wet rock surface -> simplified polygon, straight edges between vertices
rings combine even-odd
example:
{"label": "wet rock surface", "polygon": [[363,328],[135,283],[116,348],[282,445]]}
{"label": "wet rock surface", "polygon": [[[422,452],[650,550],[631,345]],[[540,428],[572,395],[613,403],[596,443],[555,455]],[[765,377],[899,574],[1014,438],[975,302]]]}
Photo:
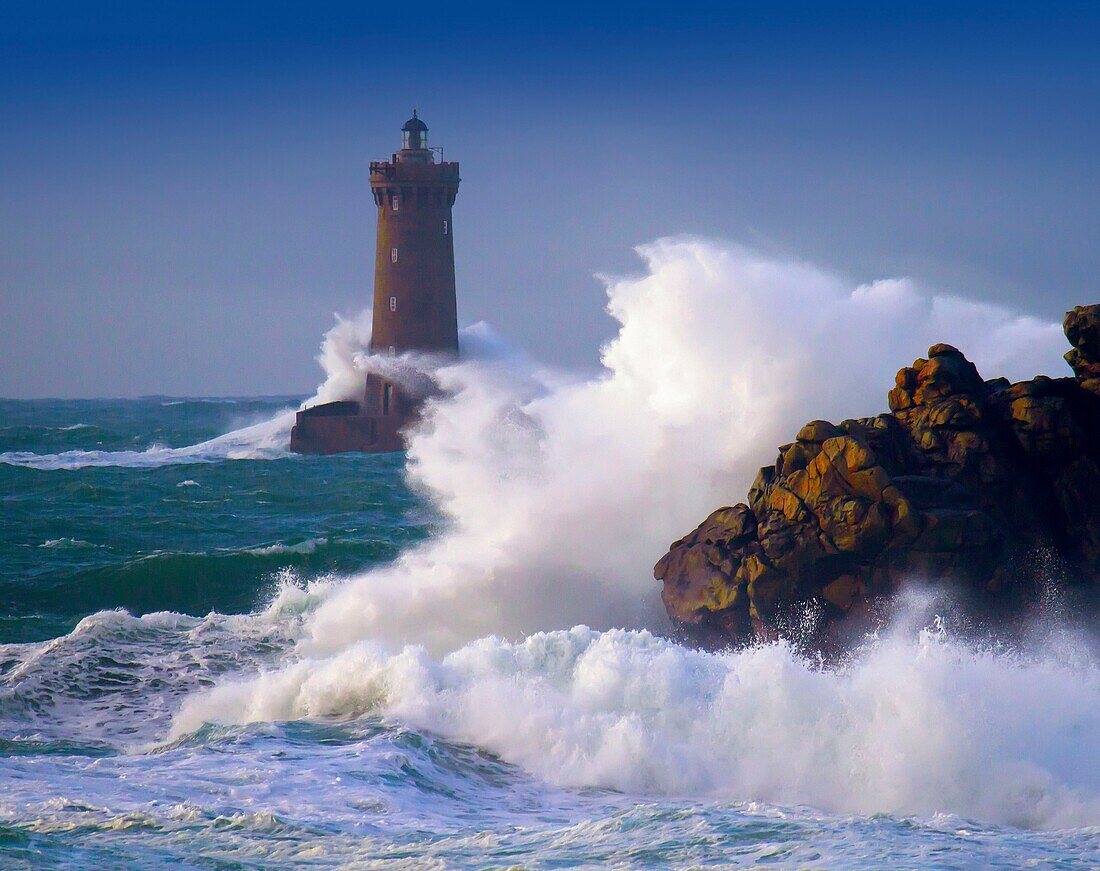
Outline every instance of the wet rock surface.
{"label": "wet rock surface", "polygon": [[878,604],[913,582],[944,584],[979,615],[1007,614],[1034,598],[1046,580],[1035,568],[1040,560],[1049,572],[1052,555],[1065,578],[1078,585],[1100,587],[1100,304],[1068,311],[1064,325],[1072,349],[1065,355],[1075,377],[1035,379],[1013,384],[1002,378],[986,382],[959,349],[940,343],[898,374],[888,397],[890,413],[842,422],[810,421],[780,450],[774,464],[761,469],[744,502],[717,510],[671,548],[655,567],[667,613],[690,634],[710,643],[735,643],[774,638],[812,613],[815,642],[825,648],[874,626]]}

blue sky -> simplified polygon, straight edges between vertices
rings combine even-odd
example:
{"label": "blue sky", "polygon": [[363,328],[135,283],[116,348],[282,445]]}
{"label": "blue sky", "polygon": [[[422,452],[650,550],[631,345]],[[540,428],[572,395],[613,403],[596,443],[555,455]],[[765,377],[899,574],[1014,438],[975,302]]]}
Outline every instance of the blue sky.
{"label": "blue sky", "polygon": [[1100,12],[1095,4],[873,4],[785,3],[665,5],[316,4],[8,2],[0,17],[0,396],[307,393],[321,374],[311,359],[334,312],[353,313],[370,301],[374,227],[366,164],[395,150],[400,125],[416,105],[464,177],[455,214],[460,321],[488,320],[507,338],[550,363],[590,367],[612,328],[596,273],[638,269],[632,246],[660,235],[695,232],[817,262],[859,280],[904,274],[945,292],[1003,302],[1052,319],[1073,304],[1096,301],[1100,215]]}

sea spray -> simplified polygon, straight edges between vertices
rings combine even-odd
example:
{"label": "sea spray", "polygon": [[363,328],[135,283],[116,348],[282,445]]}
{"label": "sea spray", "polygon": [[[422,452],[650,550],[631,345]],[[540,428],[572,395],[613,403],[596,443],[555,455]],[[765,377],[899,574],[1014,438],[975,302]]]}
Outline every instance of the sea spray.
{"label": "sea spray", "polygon": [[688,650],[649,632],[664,627],[649,566],[665,543],[748,483],[782,437],[810,418],[874,413],[895,369],[940,339],[964,345],[988,376],[1058,370],[1062,340],[1057,327],[992,306],[924,294],[904,280],[855,287],[810,265],[770,262],[742,249],[683,238],[640,248],[649,274],[609,281],[609,307],[621,330],[603,350],[604,372],[592,379],[568,378],[502,353],[477,355],[432,371],[441,390],[410,437],[409,476],[447,518],[445,530],[387,565],[338,583],[314,597],[293,662],[255,677],[228,682],[187,702],[173,724],[174,736],[203,724],[378,715],[490,750],[558,784],[607,787],[645,794],[687,794],[805,804],[840,812],[957,813],[1028,827],[1100,823],[1100,782],[1082,764],[1100,745],[1100,671],[1092,659],[1069,666],[1054,652],[1005,655],[928,630],[882,639],[843,669],[824,670],[782,644],[723,654]]}
{"label": "sea spray", "polygon": [[[0,651],[0,817],[7,865],[24,860],[166,866],[223,862],[371,867],[537,863],[565,865],[914,867],[1100,863],[1096,833],[1097,653],[1066,631],[1041,633],[1009,651],[941,627],[935,597],[911,596],[894,628],[838,667],[825,669],[786,643],[718,654],[684,648],[660,637],[660,610],[648,567],[706,498],[744,491],[742,482],[805,417],[875,411],[898,363],[945,337],[974,353],[986,376],[1060,370],[1048,327],[1001,310],[930,298],[907,283],[879,283],[868,295],[889,311],[854,319],[851,286],[803,265],[786,267],[716,243],[675,239],[653,255],[648,275],[610,283],[622,326],[596,379],[547,371],[507,351],[485,326],[463,332],[464,363],[424,369],[444,387],[413,437],[411,477],[401,455],[288,458],[284,432],[267,462],[230,462],[220,447],[184,470],[166,453],[161,468],[92,467],[53,473],[0,464],[10,524],[0,525],[10,610]],[[216,403],[171,404],[155,401],[9,404],[8,448],[44,456],[98,445],[112,452],[150,444],[150,432],[172,445],[197,445],[229,425]],[[388,362],[361,358],[362,333],[336,355],[356,369]],[[95,430],[29,430],[21,424],[93,423]],[[405,551],[409,561],[374,573],[361,570]],[[240,399],[242,417],[283,404]],[[780,276],[809,283],[804,297],[782,291]],[[980,820],[1044,827],[1085,824],[1083,829],[1028,831]],[[845,370],[869,359],[865,381]],[[436,509],[407,491],[409,479]],[[712,306],[699,325],[693,306]]]}
{"label": "sea spray", "polygon": [[318,387],[313,398],[302,404],[310,405],[355,398],[362,394],[365,387],[365,373],[359,361],[363,352],[369,347],[371,318],[371,312],[368,308],[352,318],[336,315],[336,324],[325,333],[317,359],[325,375],[325,379]]}
{"label": "sea spray", "polygon": [[304,653],[325,655],[363,638],[422,643],[440,653],[484,634],[513,636],[582,623],[600,628],[665,626],[650,567],[668,545],[716,507],[738,498],[783,440],[809,419],[876,414],[897,369],[940,340],[962,344],[987,377],[1061,371],[1064,339],[1057,325],[1021,316],[1001,307],[924,293],[909,280],[888,280],[857,286],[809,264],[772,261],[743,248],[694,238],[662,239],[638,249],[648,268],[644,275],[608,280],[608,310],[620,325],[617,335],[602,349],[603,371],[591,378],[569,378],[508,355],[484,339],[458,363],[433,370],[443,395],[428,404],[422,423],[410,434],[409,479],[450,520],[448,530],[391,564],[352,579],[316,611]]}
{"label": "sea spray", "polygon": [[[326,587],[313,596],[292,665],[258,679],[265,686],[318,680],[333,667],[353,673],[365,651],[415,646],[403,655],[445,668],[447,653],[485,646],[507,658],[510,643],[537,632],[584,624],[603,630],[621,626],[661,631],[665,625],[650,568],[664,547],[710,509],[743,491],[778,443],[807,419],[875,413],[896,368],[939,340],[961,344],[987,376],[1058,372],[1063,341],[1057,327],[997,307],[926,294],[906,279],[857,286],[808,264],[772,261],[735,246],[688,238],[661,240],[639,248],[647,273],[608,281],[609,311],[619,324],[618,334],[602,349],[603,371],[591,379],[554,373],[508,352],[485,326],[463,332],[464,357],[459,363],[420,362],[441,389],[410,436],[409,480],[434,503],[446,522],[442,532],[386,565]],[[26,461],[47,469],[99,462],[132,465],[221,460],[238,456],[276,456],[285,449],[291,411],[267,421],[191,447]],[[364,359],[366,319],[340,321],[326,337],[320,359],[327,375],[314,399],[348,398],[375,360]],[[654,646],[691,667],[721,669],[724,660],[705,659],[643,634],[607,635],[612,649]],[[246,684],[237,688],[262,717],[308,716],[340,706],[266,705]],[[179,725],[225,713],[198,700],[181,714]],[[639,716],[627,711],[613,727],[621,733]],[[659,788],[676,787],[659,771],[651,777]],[[775,775],[780,784],[802,777],[794,770]],[[812,670],[799,683],[816,687]],[[455,733],[477,742],[474,731]]]}

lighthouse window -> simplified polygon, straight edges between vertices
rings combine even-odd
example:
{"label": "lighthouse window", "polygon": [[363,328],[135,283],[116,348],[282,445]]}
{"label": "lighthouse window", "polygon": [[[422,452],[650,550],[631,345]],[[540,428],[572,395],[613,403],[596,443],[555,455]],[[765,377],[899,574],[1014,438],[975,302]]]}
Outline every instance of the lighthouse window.
{"label": "lighthouse window", "polygon": [[399,199],[396,195],[392,199],[392,211],[398,211],[400,206]]}
{"label": "lighthouse window", "polygon": [[448,222],[445,218],[443,221],[443,235],[448,235]]}
{"label": "lighthouse window", "polygon": [[392,385],[388,383],[384,385],[382,401],[382,411],[383,415],[387,415],[390,413],[390,409],[392,392]]}
{"label": "lighthouse window", "polygon": [[391,263],[398,263],[398,249],[395,247],[391,249]]}
{"label": "lighthouse window", "polygon": [[391,312],[395,312],[397,305],[397,300],[396,296],[391,296],[389,300],[389,306]]}

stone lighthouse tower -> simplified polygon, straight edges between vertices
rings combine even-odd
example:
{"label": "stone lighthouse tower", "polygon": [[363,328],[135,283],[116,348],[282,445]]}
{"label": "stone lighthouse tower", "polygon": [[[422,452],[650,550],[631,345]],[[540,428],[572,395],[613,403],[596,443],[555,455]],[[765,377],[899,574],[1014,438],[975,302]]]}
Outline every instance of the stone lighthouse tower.
{"label": "stone lighthouse tower", "polygon": [[[370,163],[370,183],[378,214],[371,354],[395,356],[408,351],[453,356],[458,353],[452,210],[460,182],[458,164],[435,160],[435,153],[428,147],[428,128],[415,110],[402,129],[402,148],[389,160]],[[347,451],[384,452],[402,450],[401,429],[416,417],[423,396],[395,380],[372,373],[367,376],[365,392],[360,399],[318,405],[298,412],[291,436],[291,450],[301,453],[335,453]]]}
{"label": "stone lighthouse tower", "polygon": [[371,353],[398,353],[411,350],[458,353],[452,210],[460,181],[458,163],[435,162],[427,140],[428,128],[415,112],[402,128],[402,149],[388,162],[371,162],[370,179],[378,214],[373,323]]}

